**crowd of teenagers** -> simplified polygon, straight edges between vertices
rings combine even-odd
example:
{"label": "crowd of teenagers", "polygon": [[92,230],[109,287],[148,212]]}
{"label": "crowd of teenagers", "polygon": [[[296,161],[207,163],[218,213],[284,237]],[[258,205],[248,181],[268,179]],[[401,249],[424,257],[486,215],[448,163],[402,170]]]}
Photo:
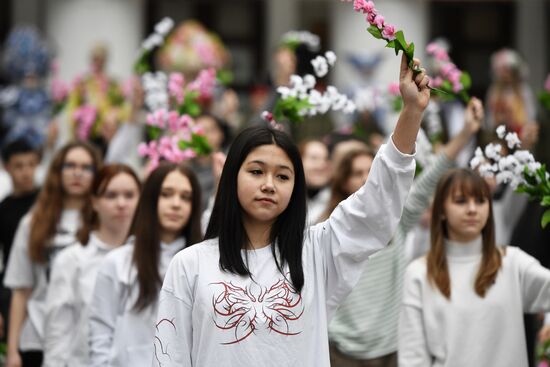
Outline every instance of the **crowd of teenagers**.
{"label": "crowd of teenagers", "polygon": [[[537,113],[531,94],[521,79],[520,61],[514,52],[507,49],[494,56],[495,80],[484,102],[474,96],[466,105],[430,97],[430,79],[417,58],[410,68],[404,55],[397,71],[402,106],[391,129],[380,125],[380,110],[360,110],[353,117],[364,121],[359,130],[302,138],[292,125],[275,125],[255,118],[239,127],[229,121],[238,107],[235,94],[223,93],[222,102],[204,109],[196,119],[213,152],[178,163],[162,160],[152,167],[137,155],[137,145],[143,138],[145,108],[139,86],[134,86],[134,97],[124,125],[108,118],[97,139],[68,139],[58,119],[39,128],[25,117],[33,112],[2,104],[0,242],[3,257],[0,296],[1,335],[7,344],[6,367],[163,366],[292,366],[329,367],[464,366],[535,366],[535,349],[550,338],[550,278],[550,233],[539,225],[542,208],[508,186],[467,167],[477,144],[499,141],[493,130],[502,124],[519,135],[525,148],[532,150],[539,161],[550,162],[545,144],[550,116]],[[299,66],[295,52],[282,47],[274,53],[273,87],[286,85]],[[433,127],[433,119],[439,121],[440,137],[430,157],[421,156],[418,134]],[[38,71],[30,68],[21,78],[17,99],[40,98],[33,90]],[[105,78],[106,50],[98,47],[91,55],[94,80]],[[275,91],[263,101],[265,109],[272,109],[276,99]]]}

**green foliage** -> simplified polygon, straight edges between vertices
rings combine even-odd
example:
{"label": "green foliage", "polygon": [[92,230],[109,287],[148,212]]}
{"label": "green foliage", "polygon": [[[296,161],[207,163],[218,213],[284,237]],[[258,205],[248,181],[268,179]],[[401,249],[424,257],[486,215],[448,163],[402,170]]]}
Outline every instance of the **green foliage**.
{"label": "green foliage", "polygon": [[147,72],[151,71],[151,68],[148,61],[150,55],[150,51],[143,51],[140,55],[139,57],[134,64],[133,68],[135,73],[139,75],[143,75]]}
{"label": "green foliage", "polygon": [[[532,175],[529,171],[527,167],[524,167],[523,176],[526,182],[521,184],[517,187],[516,191],[520,193],[525,193],[529,195],[530,199],[534,200],[535,199],[540,200],[540,204],[545,207],[550,206],[550,182],[547,177],[546,167],[543,163]],[[550,209],[547,209],[544,213],[541,219],[541,225],[544,229],[550,222]]]}
{"label": "green foliage", "polygon": [[294,123],[299,123],[303,121],[304,117],[300,112],[312,107],[308,99],[299,99],[296,97],[288,97],[285,99],[279,98],[276,103],[273,112],[273,116],[276,122],[280,122],[286,119]]}
{"label": "green foliage", "polygon": [[196,117],[200,115],[202,111],[198,101],[200,94],[198,91],[187,91],[185,94],[183,103],[178,106],[177,110],[180,115],[188,114],[193,117]]}
{"label": "green foliage", "polygon": [[190,148],[198,155],[202,155],[205,156],[211,153],[212,149],[208,143],[205,136],[194,133],[193,132],[190,141],[181,141],[177,144],[181,150],[184,150]]}
{"label": "green foliage", "polygon": [[542,106],[548,110],[550,110],[550,92],[544,91],[540,93],[539,93],[538,97],[540,102],[542,105]]}

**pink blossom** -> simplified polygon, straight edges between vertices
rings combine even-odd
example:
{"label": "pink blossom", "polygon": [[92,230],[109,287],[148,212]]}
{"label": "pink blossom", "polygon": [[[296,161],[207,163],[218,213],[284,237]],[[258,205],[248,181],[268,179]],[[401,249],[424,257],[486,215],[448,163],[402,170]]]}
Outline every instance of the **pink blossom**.
{"label": "pink blossom", "polygon": [[216,72],[214,68],[200,70],[198,77],[188,85],[188,90],[193,91],[198,91],[201,98],[206,99],[211,98],[213,94],[216,83]]}
{"label": "pink blossom", "polygon": [[179,117],[180,117],[177,111],[172,111],[168,112],[167,117],[168,127],[171,132],[177,132],[179,128]]}
{"label": "pink blossom", "polygon": [[452,83],[455,84],[460,82],[461,73],[460,70],[456,69],[451,70],[447,76],[448,80]]}
{"label": "pink blossom", "polygon": [[354,0],[354,9],[356,12],[360,12],[361,10],[364,14],[366,11],[364,10],[365,4],[366,6],[366,1],[364,0]]}
{"label": "pink blossom", "polygon": [[384,17],[381,15],[376,15],[375,20],[374,18],[374,23],[377,27],[378,29],[382,30],[384,26]]}
{"label": "pink blossom", "polygon": [[441,86],[443,82],[443,79],[439,76],[438,76],[434,78],[430,84],[431,86],[436,87],[436,88]]}
{"label": "pink blossom", "polygon": [[273,115],[272,113],[268,111],[264,111],[263,113],[262,111],[261,117],[264,121],[269,122],[273,120]]}
{"label": "pink blossom", "polygon": [[439,48],[439,46],[435,43],[431,42],[433,43],[429,43],[426,47],[426,52],[431,55],[434,55],[437,51]]}
{"label": "pink blossom", "polygon": [[372,13],[372,12],[376,13],[375,6],[373,2],[369,0],[369,1],[366,2],[363,7],[363,12],[366,13]]}
{"label": "pink blossom", "polygon": [[371,25],[375,25],[375,21],[377,17],[377,14],[375,10],[374,10],[371,12],[367,13],[367,17],[366,18],[367,22]]}
{"label": "pink blossom", "polygon": [[165,124],[167,116],[167,111],[164,109],[160,109],[156,111],[147,115],[147,117],[146,121],[148,125],[153,126],[160,127],[158,128],[164,129],[166,124]]}
{"label": "pink blossom", "polygon": [[454,93],[458,93],[459,92],[463,89],[463,85],[459,82],[455,82],[454,84],[453,82],[453,86],[452,88]]}
{"label": "pink blossom", "polygon": [[395,26],[386,24],[388,25],[385,25],[383,30],[382,32],[382,36],[387,40],[391,41],[395,39],[396,38],[395,34],[396,30],[395,31]]}
{"label": "pink blossom", "polygon": [[450,63],[446,64],[441,67],[441,74],[445,77],[447,77],[456,67],[454,64]]}
{"label": "pink blossom", "polygon": [[393,82],[389,84],[388,88],[388,92],[393,96],[399,96],[400,94],[399,82]]}
{"label": "pink blossom", "polygon": [[170,96],[174,97],[179,104],[183,103],[184,99],[184,78],[183,74],[179,73],[171,73],[169,79],[168,85],[168,89]]}
{"label": "pink blossom", "polygon": [[545,82],[544,86],[546,90],[546,91],[550,92],[550,74],[549,74]]}
{"label": "pink blossom", "polygon": [[51,95],[54,102],[59,103],[64,101],[67,97],[69,92],[69,88],[67,84],[62,81],[58,79],[54,79],[53,81],[52,79],[51,90]]}
{"label": "pink blossom", "polygon": [[87,140],[89,136],[97,117],[97,112],[95,107],[90,105],[83,105],[74,112],[73,117],[78,125],[76,134],[79,140]]}

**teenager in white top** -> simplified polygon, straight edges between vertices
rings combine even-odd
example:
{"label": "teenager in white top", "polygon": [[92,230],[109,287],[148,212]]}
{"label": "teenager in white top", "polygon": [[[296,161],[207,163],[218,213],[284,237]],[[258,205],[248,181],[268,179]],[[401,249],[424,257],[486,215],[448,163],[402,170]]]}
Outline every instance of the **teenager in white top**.
{"label": "teenager in white top", "polygon": [[550,312],[550,270],[541,266],[539,262],[516,247],[497,248],[495,238],[490,189],[484,179],[475,172],[467,169],[457,169],[449,172],[439,180],[433,203],[431,230],[431,248],[426,256],[412,262],[406,271],[403,301],[399,325],[399,366],[500,366],[520,367],[528,365],[523,324],[523,313]]}
{"label": "teenager in white top", "polygon": [[164,163],[151,173],[144,184],[142,192],[129,233],[134,236],[133,243],[114,250],[108,254],[99,268],[90,306],[89,328],[90,366],[108,366],[131,367],[149,366],[154,355],[153,345],[158,297],[163,278],[171,258],[184,247],[194,244],[200,240],[200,189],[196,177],[188,167],[169,163]]}
{"label": "teenager in white top", "polygon": [[46,293],[52,261],[58,252],[67,246],[76,242],[75,234],[81,223],[87,221],[91,213],[90,189],[94,175],[100,164],[100,159],[94,148],[87,143],[75,142],[65,146],[57,152],[50,165],[46,180],[35,204],[29,213],[22,219],[15,236],[4,281],[5,286],[12,289],[13,293],[10,310],[10,321],[8,331],[7,367],[41,366],[42,358]]}
{"label": "teenager in white top", "polygon": [[327,324],[337,306],[358,280],[368,256],[386,246],[397,225],[414,173],[413,153],[421,115],[429,99],[428,81],[423,72],[415,77],[404,59],[401,65],[400,81],[405,106],[390,143],[383,147],[374,161],[368,183],[338,207],[327,221],[306,229],[306,188],[303,168],[298,150],[285,133],[266,127],[254,127],[244,130],[232,143],[220,180],[218,193],[206,235],[207,240],[179,253],[172,261],[164,281],[160,296],[154,362],[154,366],[272,366],[329,367]]}
{"label": "teenager in white top", "polygon": [[61,251],[55,260],[48,289],[44,343],[44,360],[43,367],[89,367],[88,336],[88,315],[90,302],[99,264],[110,250],[120,246],[126,241],[130,224],[138,201],[140,190],[140,182],[133,170],[128,166],[120,164],[105,165],[96,175],[92,187],[92,203],[94,211],[91,222],[81,228],[78,234],[79,242]]}

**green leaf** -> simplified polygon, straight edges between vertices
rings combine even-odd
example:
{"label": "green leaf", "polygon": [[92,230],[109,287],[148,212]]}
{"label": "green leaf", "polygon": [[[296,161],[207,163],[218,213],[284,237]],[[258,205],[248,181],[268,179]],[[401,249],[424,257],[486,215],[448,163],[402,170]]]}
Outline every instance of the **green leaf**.
{"label": "green leaf", "polygon": [[464,71],[461,73],[460,82],[465,90],[470,89],[472,84],[471,78],[468,72],[464,72]]}
{"label": "green leaf", "polygon": [[545,196],[542,198],[541,205],[544,206],[550,206],[550,196]]}
{"label": "green leaf", "polygon": [[414,56],[415,45],[411,41],[411,44],[407,47],[406,52],[407,60],[409,61],[413,60]]}
{"label": "green leaf", "polygon": [[376,38],[379,39],[383,39],[381,32],[382,31],[375,26],[376,25],[372,25],[368,27],[367,31]]}
{"label": "green leaf", "polygon": [[395,48],[396,46],[396,44],[394,40],[393,41],[389,41],[386,45],[385,47],[390,48]]}
{"label": "green leaf", "polygon": [[541,219],[541,224],[542,228],[545,228],[550,222],[550,209],[549,209],[545,211]]}

